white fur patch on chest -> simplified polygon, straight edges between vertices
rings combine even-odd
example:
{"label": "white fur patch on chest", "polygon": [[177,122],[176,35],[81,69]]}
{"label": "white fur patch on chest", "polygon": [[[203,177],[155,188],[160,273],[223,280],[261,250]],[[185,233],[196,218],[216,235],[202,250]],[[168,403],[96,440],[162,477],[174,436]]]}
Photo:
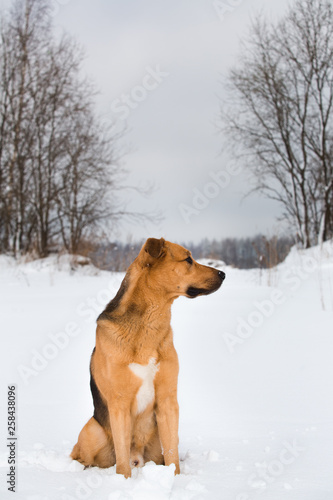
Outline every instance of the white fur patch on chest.
{"label": "white fur patch on chest", "polygon": [[144,411],[150,402],[151,403],[153,401],[155,393],[154,386],[154,378],[159,368],[159,364],[156,364],[156,358],[150,358],[148,365],[143,365],[136,363],[131,363],[128,365],[131,371],[137,376],[142,379],[142,383],[138,391],[136,396],[137,400],[137,412],[138,414]]}

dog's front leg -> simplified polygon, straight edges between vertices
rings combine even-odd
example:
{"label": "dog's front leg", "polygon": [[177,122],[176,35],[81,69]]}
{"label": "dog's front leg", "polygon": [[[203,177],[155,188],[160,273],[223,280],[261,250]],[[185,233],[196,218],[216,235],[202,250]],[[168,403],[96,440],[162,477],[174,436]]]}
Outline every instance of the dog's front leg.
{"label": "dog's front leg", "polygon": [[116,458],[116,473],[125,475],[125,478],[131,477],[130,457],[131,435],[131,422],[130,409],[123,408],[113,409],[109,408],[110,420],[113,440],[114,442]]}
{"label": "dog's front leg", "polygon": [[178,361],[175,351],[172,359],[160,364],[160,369],[156,377],[156,409],[155,409],[159,435],[163,453],[165,465],[176,464],[175,475],[180,473],[179,463],[178,442],[179,408],[177,398]]}
{"label": "dog's front leg", "polygon": [[178,432],[179,410],[177,398],[172,397],[168,397],[163,401],[159,401],[157,404],[156,413],[158,429],[165,465],[175,464],[175,474],[180,474],[178,447]]}

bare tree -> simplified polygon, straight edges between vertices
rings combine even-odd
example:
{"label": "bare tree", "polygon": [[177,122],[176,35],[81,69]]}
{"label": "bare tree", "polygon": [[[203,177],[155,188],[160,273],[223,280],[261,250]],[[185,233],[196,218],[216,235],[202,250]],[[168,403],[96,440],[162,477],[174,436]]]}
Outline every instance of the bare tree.
{"label": "bare tree", "polygon": [[333,90],[333,9],[329,0],[297,0],[279,23],[270,23],[261,16],[252,24],[249,37],[242,45],[242,53],[238,64],[229,74],[226,85],[228,97],[222,111],[223,129],[233,144],[234,153],[240,155],[255,175],[256,189],[282,204],[285,218],[290,221],[304,247],[332,237],[333,231],[332,203],[333,199],[333,122],[332,118]]}
{"label": "bare tree", "polygon": [[112,135],[112,130],[105,129],[96,122],[90,108],[82,97],[76,110],[70,117],[70,133],[65,139],[64,144],[66,162],[62,170],[57,195],[57,209],[58,219],[60,223],[63,242],[66,249],[73,253],[77,252],[81,241],[96,231],[100,225],[105,230],[118,217],[116,193],[119,170],[115,168],[115,149],[114,144],[117,138],[117,134]]}
{"label": "bare tree", "polygon": [[80,241],[103,222],[103,229],[120,214],[115,193],[119,187],[119,176],[121,169],[116,164],[116,142],[119,136],[101,125],[95,113],[93,100],[94,92],[92,85],[81,76],[82,51],[73,40],[66,35],[56,42],[53,36],[47,0],[15,0],[8,19],[4,17],[1,24],[0,139],[0,250],[17,253],[34,249],[42,256],[46,255],[54,245],[59,246],[61,242],[67,250],[74,252],[78,249]]}

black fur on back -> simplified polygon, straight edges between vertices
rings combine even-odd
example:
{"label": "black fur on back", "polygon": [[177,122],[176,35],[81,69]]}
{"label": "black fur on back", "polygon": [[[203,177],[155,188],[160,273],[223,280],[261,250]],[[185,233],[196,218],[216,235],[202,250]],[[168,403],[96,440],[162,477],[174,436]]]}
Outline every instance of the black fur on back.
{"label": "black fur on back", "polygon": [[111,319],[112,317],[112,312],[116,310],[118,307],[120,303],[122,298],[127,290],[129,286],[129,276],[130,275],[126,274],[116,295],[107,305],[102,313],[98,316],[97,321],[103,319]]}
{"label": "black fur on back", "polygon": [[[93,399],[94,407],[94,417],[100,425],[104,428],[110,428],[109,412],[108,411],[107,405],[98,388],[95,381],[91,368],[91,363],[90,365],[90,373],[91,377],[90,382],[90,386]],[[95,347],[92,353],[91,361],[94,355]]]}
{"label": "black fur on back", "polygon": [[[92,371],[92,361],[95,351],[95,347],[91,355],[90,371],[90,386],[93,399],[94,407],[94,417],[100,425],[104,428],[110,429],[110,425],[109,414],[106,402],[101,394],[99,389],[94,378]],[[118,307],[120,303],[122,298],[127,290],[129,286],[129,276],[130,275],[126,274],[116,295],[107,305],[104,310],[99,316],[96,321],[103,319],[112,320],[112,314]]]}

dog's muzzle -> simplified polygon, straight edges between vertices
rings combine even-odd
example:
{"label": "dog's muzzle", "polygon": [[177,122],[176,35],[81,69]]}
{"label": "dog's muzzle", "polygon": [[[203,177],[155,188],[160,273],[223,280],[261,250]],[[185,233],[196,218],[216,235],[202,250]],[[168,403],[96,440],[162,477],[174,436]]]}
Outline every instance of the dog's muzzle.
{"label": "dog's muzzle", "polygon": [[216,279],[216,281],[212,287],[208,288],[200,288],[192,286],[188,287],[186,294],[189,298],[194,298],[200,295],[208,295],[218,290],[222,284],[226,276],[224,272],[219,270],[217,274],[218,278],[218,282]]}

